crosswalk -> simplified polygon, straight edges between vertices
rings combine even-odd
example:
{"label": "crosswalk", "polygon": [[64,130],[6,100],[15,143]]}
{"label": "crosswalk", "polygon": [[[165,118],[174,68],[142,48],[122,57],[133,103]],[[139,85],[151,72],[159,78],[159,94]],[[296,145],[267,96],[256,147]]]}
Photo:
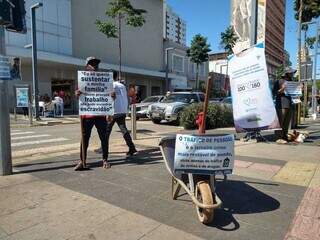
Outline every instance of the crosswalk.
{"label": "crosswalk", "polygon": [[38,134],[33,131],[16,130],[16,129],[11,131],[11,147],[15,148],[20,147],[35,147],[38,145],[55,144],[55,143],[59,144],[68,140],[70,139],[63,137],[54,137],[49,134]]}

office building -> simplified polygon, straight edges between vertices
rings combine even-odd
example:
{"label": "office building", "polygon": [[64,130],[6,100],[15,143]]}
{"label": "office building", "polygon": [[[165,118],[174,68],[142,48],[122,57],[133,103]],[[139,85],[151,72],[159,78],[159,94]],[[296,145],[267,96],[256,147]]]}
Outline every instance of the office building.
{"label": "office building", "polygon": [[285,23],[285,0],[257,0],[257,28],[255,29],[252,21],[252,17],[255,12],[252,6],[253,0],[232,0],[231,12],[232,10],[231,19],[231,25],[233,25],[236,33],[239,38],[239,43],[245,48],[250,47],[250,41],[256,31],[256,42],[265,42],[265,49],[268,72],[271,79],[275,77],[276,69],[284,63],[284,45]]}
{"label": "office building", "polygon": [[164,17],[165,15],[164,22],[164,38],[185,46],[186,44],[186,22],[177,14],[176,14],[170,6],[166,4],[165,0],[164,3]]}
{"label": "office building", "polygon": [[[96,19],[106,19],[105,12],[110,0],[39,0],[44,6],[36,10],[38,57],[39,94],[52,96],[53,91],[63,90],[67,96],[65,100],[65,113],[77,113],[78,105],[74,92],[77,87],[77,70],[84,70],[85,60],[88,56],[95,56],[102,60],[100,66],[102,71],[109,69],[118,70],[118,40],[108,38],[97,30],[95,23]],[[155,0],[131,0],[133,7],[146,9],[146,23],[140,28],[134,28],[123,25],[122,53],[123,75],[127,86],[132,84],[137,85],[141,99],[147,96],[164,93],[165,85],[164,47],[163,34],[163,1]],[[26,12],[27,34],[20,34],[6,31],[5,36],[7,56],[20,57],[22,64],[22,81],[10,81],[10,85],[21,83],[32,85],[31,49],[27,49],[23,46],[31,43],[30,6],[36,2],[33,0],[26,0]],[[9,99],[13,99],[12,85],[10,86]],[[170,78],[175,78],[176,74],[170,72]],[[8,104],[13,107],[13,100]]]}

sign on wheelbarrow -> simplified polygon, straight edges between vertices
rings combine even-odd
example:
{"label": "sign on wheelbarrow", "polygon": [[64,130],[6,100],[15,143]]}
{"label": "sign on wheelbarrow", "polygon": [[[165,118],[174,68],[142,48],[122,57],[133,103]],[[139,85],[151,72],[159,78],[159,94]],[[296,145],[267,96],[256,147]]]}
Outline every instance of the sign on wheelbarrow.
{"label": "sign on wheelbarrow", "polygon": [[231,174],[233,170],[234,164],[234,135],[214,136],[207,135],[199,136],[191,135],[177,134],[176,139],[175,155],[174,168],[176,172],[192,173],[197,174],[206,174],[210,175],[215,174]]}

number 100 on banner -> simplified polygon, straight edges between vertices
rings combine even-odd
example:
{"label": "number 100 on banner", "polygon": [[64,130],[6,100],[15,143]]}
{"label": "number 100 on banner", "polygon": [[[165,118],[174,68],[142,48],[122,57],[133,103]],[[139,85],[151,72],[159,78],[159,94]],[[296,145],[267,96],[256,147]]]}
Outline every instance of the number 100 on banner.
{"label": "number 100 on banner", "polygon": [[78,83],[79,89],[81,93],[79,100],[79,115],[103,115],[101,116],[109,115],[113,115],[114,110],[113,108],[114,104],[111,95],[113,91],[113,74],[110,72],[104,72],[82,71],[78,71]]}

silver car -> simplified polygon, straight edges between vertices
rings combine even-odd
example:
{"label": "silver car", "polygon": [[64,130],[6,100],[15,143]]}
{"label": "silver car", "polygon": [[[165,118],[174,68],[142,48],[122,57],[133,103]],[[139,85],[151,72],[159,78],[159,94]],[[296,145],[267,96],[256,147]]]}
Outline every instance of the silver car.
{"label": "silver car", "polygon": [[136,110],[137,118],[147,118],[148,114],[148,107],[152,104],[160,102],[164,99],[164,96],[158,95],[160,96],[151,96],[146,98],[142,101],[140,103],[136,104]]}
{"label": "silver car", "polygon": [[204,93],[200,92],[173,92],[164,98],[161,102],[153,104],[149,106],[149,116],[153,122],[158,124],[163,120],[170,122],[178,123],[181,111],[187,106],[193,103],[203,102],[205,97]]}

